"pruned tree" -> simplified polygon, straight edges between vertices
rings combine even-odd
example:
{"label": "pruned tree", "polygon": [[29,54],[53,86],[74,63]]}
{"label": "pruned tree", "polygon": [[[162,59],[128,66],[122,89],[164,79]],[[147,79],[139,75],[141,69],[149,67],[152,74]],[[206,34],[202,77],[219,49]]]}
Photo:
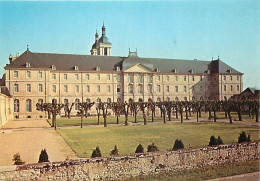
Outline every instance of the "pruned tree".
{"label": "pruned tree", "polygon": [[194,101],[190,104],[192,105],[192,110],[196,112],[197,118],[197,122],[199,122],[200,112],[201,114],[201,109],[203,106],[203,101]]}
{"label": "pruned tree", "polygon": [[83,103],[78,103],[79,109],[79,113],[81,116],[81,128],[83,128],[83,119],[84,115],[87,119],[88,113],[88,112],[94,104],[94,102],[81,102]]}
{"label": "pruned tree", "polygon": [[133,101],[129,102],[129,104],[130,108],[133,113],[135,121],[133,122],[137,123],[137,115],[140,109],[140,105],[139,102],[134,102]]}
{"label": "pruned tree", "polygon": [[186,120],[189,120],[188,115],[189,108],[190,106],[190,102],[186,101],[184,101],[183,104],[185,110]]}
{"label": "pruned tree", "polygon": [[237,111],[239,121],[242,121],[242,114],[241,114],[244,109],[245,103],[245,101],[239,100],[234,100],[233,103],[233,107],[235,111]]}
{"label": "pruned tree", "polygon": [[152,113],[152,122],[154,122],[155,112],[156,107],[156,103],[151,100],[153,99],[148,99],[148,109],[151,109]]}
{"label": "pruned tree", "polygon": [[138,105],[139,103],[139,107],[142,112],[144,121],[144,125],[147,125],[146,110],[147,106],[148,108],[148,103],[147,102],[139,101]]}
{"label": "pruned tree", "polygon": [[112,110],[117,118],[116,124],[119,124],[119,117],[121,113],[121,106],[119,102],[113,102],[112,105]]}
{"label": "pruned tree", "polygon": [[104,127],[107,127],[107,121],[108,109],[111,109],[111,103],[107,102],[100,102],[99,105],[100,109],[101,108],[104,121]]}
{"label": "pruned tree", "polygon": [[47,103],[41,104],[37,103],[36,105],[36,109],[42,111],[49,111],[52,115],[52,127],[54,127],[56,131],[57,126],[56,122],[56,118],[58,114],[59,114],[61,110],[64,106],[64,104],[59,104],[54,102],[52,103]]}
{"label": "pruned tree", "polygon": [[166,107],[164,102],[157,102],[156,105],[161,111],[161,115],[163,116],[163,121],[165,125],[166,123]]}
{"label": "pruned tree", "polygon": [[177,104],[177,108],[180,114],[181,118],[181,123],[183,123],[183,113],[184,105],[184,101],[178,101]]}
{"label": "pruned tree", "polygon": [[70,119],[71,115],[70,117],[72,109],[72,108],[74,105],[74,104],[73,102],[70,106],[69,103],[66,103],[64,107],[65,116],[69,117],[67,118]]}
{"label": "pruned tree", "polygon": [[173,110],[173,105],[171,101],[168,101],[164,102],[167,114],[168,118],[168,121],[171,121],[171,114]]}
{"label": "pruned tree", "polygon": [[122,112],[125,116],[125,126],[129,125],[128,124],[128,118],[130,107],[129,103],[125,102],[120,104],[122,105],[120,107],[122,108],[119,108],[123,111]]}
{"label": "pruned tree", "polygon": [[98,125],[100,124],[100,115],[101,109],[100,102],[99,102],[97,103],[96,104],[96,109],[98,120],[97,126]]}
{"label": "pruned tree", "polygon": [[253,102],[252,100],[250,104],[251,104],[252,113],[253,112],[254,112],[256,117],[256,122],[260,121],[258,120],[259,118],[259,101],[255,100]]}

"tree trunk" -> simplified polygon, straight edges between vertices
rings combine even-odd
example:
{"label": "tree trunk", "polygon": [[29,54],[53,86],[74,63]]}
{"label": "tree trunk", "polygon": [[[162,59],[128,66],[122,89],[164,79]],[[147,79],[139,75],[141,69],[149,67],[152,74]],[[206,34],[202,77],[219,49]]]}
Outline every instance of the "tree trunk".
{"label": "tree trunk", "polygon": [[71,111],[68,111],[67,115],[68,113],[68,119],[72,118],[71,117],[71,113],[70,115]]}
{"label": "tree trunk", "polygon": [[97,125],[99,125],[100,121],[100,114],[98,112],[97,117],[98,115],[98,121]]}
{"label": "tree trunk", "polygon": [[209,110],[209,118],[207,119],[211,120],[212,116],[211,114],[211,110]]}
{"label": "tree trunk", "polygon": [[135,119],[135,123],[137,123],[137,112],[135,110],[134,115]]}
{"label": "tree trunk", "polygon": [[225,109],[225,119],[227,119],[227,111]]}
{"label": "tree trunk", "polygon": [[237,112],[238,114],[239,121],[243,121],[242,120],[241,112],[239,111]]}
{"label": "tree trunk", "polygon": [[232,118],[230,112],[231,111],[228,111],[228,115],[230,123],[231,125],[232,123]]}
{"label": "tree trunk", "polygon": [[119,124],[119,116],[117,114],[117,124]]}
{"label": "tree trunk", "polygon": [[189,120],[188,115],[188,110],[185,110],[186,118],[186,120]]}
{"label": "tree trunk", "polygon": [[201,118],[201,109],[199,109],[199,118]]}
{"label": "tree trunk", "polygon": [[251,107],[250,105],[248,111],[249,111],[248,114],[249,112],[249,117],[251,117]]}
{"label": "tree trunk", "polygon": [[168,116],[168,121],[171,121],[171,111],[169,111]]}
{"label": "tree trunk", "polygon": [[161,108],[160,107],[161,117],[163,117],[163,112]]}
{"label": "tree trunk", "polygon": [[165,125],[166,123],[166,115],[164,111],[163,113],[163,119]]}
{"label": "tree trunk", "polygon": [[104,121],[104,127],[107,127],[107,116],[105,115],[103,115]]}
{"label": "tree trunk", "polygon": [[145,112],[143,113],[144,125],[147,125],[146,115]]}
{"label": "tree trunk", "polygon": [[256,122],[258,122],[258,118],[259,114],[258,107],[256,111],[255,110],[256,118]]}
{"label": "tree trunk", "polygon": [[57,128],[56,119],[56,116],[54,114],[53,116],[52,120],[53,118],[53,123],[56,131]]}
{"label": "tree trunk", "polygon": [[[50,111],[46,111],[48,112],[48,119],[51,119],[51,115]],[[53,126],[52,125],[52,127],[53,127]]]}
{"label": "tree trunk", "polygon": [[197,111],[197,122],[199,122],[199,111]]}
{"label": "tree trunk", "polygon": [[191,110],[189,108],[189,117],[191,117]]}
{"label": "tree trunk", "polygon": [[214,114],[214,122],[216,122],[217,118],[215,109],[213,112]]}
{"label": "tree trunk", "polygon": [[81,114],[81,128],[83,128],[83,114]]}
{"label": "tree trunk", "polygon": [[125,126],[129,125],[128,124],[128,115],[125,114]]}
{"label": "tree trunk", "polygon": [[180,113],[181,117],[181,123],[183,123],[183,113]]}
{"label": "tree trunk", "polygon": [[152,111],[152,122],[154,122],[154,111]]}
{"label": "tree trunk", "polygon": [[178,110],[176,110],[176,119],[178,119]]}

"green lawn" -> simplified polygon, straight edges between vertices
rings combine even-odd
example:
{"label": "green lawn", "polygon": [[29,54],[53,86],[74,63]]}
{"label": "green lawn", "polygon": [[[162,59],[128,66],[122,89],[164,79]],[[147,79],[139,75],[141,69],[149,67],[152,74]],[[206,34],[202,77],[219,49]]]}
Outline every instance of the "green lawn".
{"label": "green lawn", "polygon": [[68,129],[57,129],[58,133],[63,137],[79,157],[90,157],[93,149],[97,146],[99,146],[103,156],[108,156],[116,143],[118,145],[120,154],[130,154],[134,153],[137,146],[140,142],[146,150],[148,144],[154,142],[160,150],[167,150],[172,149],[175,139],[182,139],[185,146],[200,147],[208,145],[210,136],[214,135],[216,136],[221,136],[224,143],[229,143],[236,142],[241,131],[251,134],[251,141],[259,140],[259,128],[256,126],[234,125],[226,123],[215,123],[190,123],[162,124],[127,126],[96,127],[92,127]]}
{"label": "green lawn", "polygon": [[193,169],[194,170],[175,171],[157,174],[145,176],[141,176],[129,178],[121,179],[121,181],[162,181],[160,180],[167,181],[177,180],[180,181],[190,181],[214,179],[216,178],[237,175],[254,172],[259,171],[259,160],[255,160],[257,161],[252,161],[235,163],[222,165],[214,166],[209,166],[201,168]]}

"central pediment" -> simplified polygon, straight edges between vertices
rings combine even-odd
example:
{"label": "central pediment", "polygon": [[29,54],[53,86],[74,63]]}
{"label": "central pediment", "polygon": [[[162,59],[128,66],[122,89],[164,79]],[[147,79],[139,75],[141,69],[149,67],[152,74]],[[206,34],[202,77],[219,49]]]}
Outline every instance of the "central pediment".
{"label": "central pediment", "polygon": [[150,69],[144,65],[140,63],[136,64],[133,66],[124,71],[125,72],[152,72],[154,71]]}

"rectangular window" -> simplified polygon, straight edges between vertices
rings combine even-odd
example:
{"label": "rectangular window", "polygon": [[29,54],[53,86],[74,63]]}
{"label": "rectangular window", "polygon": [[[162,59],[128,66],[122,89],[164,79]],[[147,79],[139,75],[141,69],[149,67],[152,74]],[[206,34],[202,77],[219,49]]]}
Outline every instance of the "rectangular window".
{"label": "rectangular window", "polygon": [[160,92],[160,85],[157,85],[157,92]]}
{"label": "rectangular window", "polygon": [[86,87],[86,92],[90,92],[90,86],[88,84]]}
{"label": "rectangular window", "polygon": [[193,75],[192,77],[192,81],[195,81],[195,79]]}
{"label": "rectangular window", "polygon": [[42,79],[42,72],[40,70],[38,73],[38,78],[41,79]]}
{"label": "rectangular window", "polygon": [[187,79],[185,75],[184,77],[184,81],[188,80]]}
{"label": "rectangular window", "polygon": [[233,91],[233,86],[231,84],[230,89],[230,91]]}
{"label": "rectangular window", "polygon": [[169,86],[166,86],[166,92],[169,92]]}
{"label": "rectangular window", "polygon": [[237,81],[239,81],[239,76],[237,76]]}
{"label": "rectangular window", "polygon": [[107,91],[110,92],[111,92],[111,88],[109,84],[107,87]]}
{"label": "rectangular window", "polygon": [[225,75],[223,79],[224,79],[225,82],[226,80],[226,76]]}
{"label": "rectangular window", "polygon": [[184,92],[187,92],[187,88],[188,87],[184,86]]}
{"label": "rectangular window", "polygon": [[75,85],[75,93],[79,93],[79,85]]}
{"label": "rectangular window", "polygon": [[52,85],[52,92],[55,93],[56,91],[56,85]]}
{"label": "rectangular window", "polygon": [[67,80],[68,77],[67,74],[64,74],[64,80]]}
{"label": "rectangular window", "polygon": [[14,92],[19,92],[19,85],[18,84],[14,84]]}
{"label": "rectangular window", "polygon": [[97,92],[100,92],[100,85],[97,85]]}
{"label": "rectangular window", "polygon": [[43,85],[41,84],[39,84],[38,89],[39,92],[43,92]]}
{"label": "rectangular window", "polygon": [[64,92],[67,93],[68,91],[68,86],[66,85],[64,85]]}
{"label": "rectangular window", "polygon": [[200,75],[200,81],[204,80],[203,79],[202,75],[201,77]]}
{"label": "rectangular window", "polygon": [[18,78],[18,71],[14,71],[14,78]]}
{"label": "rectangular window", "polygon": [[79,75],[77,74],[75,74],[75,80],[79,80]]}
{"label": "rectangular window", "polygon": [[27,92],[31,92],[31,84],[27,84],[26,86],[26,90]]}
{"label": "rectangular window", "polygon": [[120,92],[120,85],[117,85],[117,92]]}
{"label": "rectangular window", "polygon": [[56,74],[54,72],[52,75],[52,79],[55,80],[56,78]]}
{"label": "rectangular window", "polygon": [[232,76],[230,76],[230,81],[232,81]]}
{"label": "rectangular window", "polygon": [[107,75],[107,79],[109,82],[110,78],[110,75]]}
{"label": "rectangular window", "polygon": [[97,80],[100,80],[100,76],[101,75],[97,74]]}
{"label": "rectangular window", "polygon": [[237,84],[237,92],[239,92],[239,86]]}
{"label": "rectangular window", "polygon": [[178,76],[175,76],[175,81],[178,81]]}
{"label": "rectangular window", "polygon": [[168,83],[169,79],[169,76],[166,76],[166,80]]}
{"label": "rectangular window", "polygon": [[160,81],[160,75],[157,75],[157,81]]}
{"label": "rectangular window", "polygon": [[175,92],[178,92],[178,86],[175,86]]}
{"label": "rectangular window", "polygon": [[149,75],[147,78],[147,81],[148,83],[152,83],[152,76]]}
{"label": "rectangular window", "polygon": [[117,81],[120,81],[120,75],[117,75],[116,78]]}
{"label": "rectangular window", "polygon": [[137,79],[138,81],[138,83],[142,83],[143,82],[142,79],[143,79],[142,75],[138,75]]}
{"label": "rectangular window", "polygon": [[90,78],[89,74],[86,74],[86,80],[89,80]]}
{"label": "rectangular window", "polygon": [[30,78],[31,76],[31,75],[30,71],[27,71],[26,74],[26,78]]}

